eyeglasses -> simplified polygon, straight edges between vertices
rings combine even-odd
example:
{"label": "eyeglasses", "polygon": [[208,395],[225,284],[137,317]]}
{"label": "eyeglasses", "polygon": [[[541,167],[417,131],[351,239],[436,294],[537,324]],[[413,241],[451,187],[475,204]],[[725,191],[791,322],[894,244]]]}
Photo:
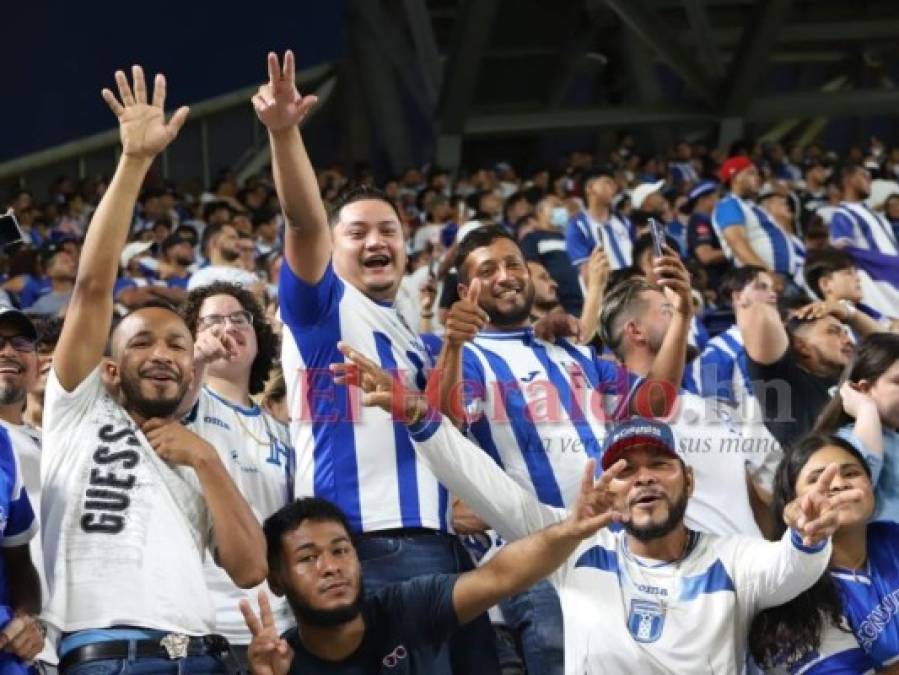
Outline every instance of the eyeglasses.
{"label": "eyeglasses", "polygon": [[15,351],[25,353],[31,353],[35,351],[36,346],[36,342],[24,336],[13,336],[9,337],[5,336],[0,336],[0,352],[9,344]]}
{"label": "eyeglasses", "polygon": [[241,310],[227,315],[213,314],[198,318],[198,326],[201,330],[216,326],[224,326],[227,320],[233,326],[237,328],[245,328],[253,325],[253,316],[249,311]]}

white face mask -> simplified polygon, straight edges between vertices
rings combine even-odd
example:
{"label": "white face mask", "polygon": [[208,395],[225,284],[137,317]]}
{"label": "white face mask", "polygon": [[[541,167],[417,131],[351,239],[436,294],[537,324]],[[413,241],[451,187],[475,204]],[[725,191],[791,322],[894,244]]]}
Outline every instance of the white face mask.
{"label": "white face mask", "polygon": [[569,217],[567,209],[563,206],[553,208],[551,219],[552,224],[558,227],[565,227]]}

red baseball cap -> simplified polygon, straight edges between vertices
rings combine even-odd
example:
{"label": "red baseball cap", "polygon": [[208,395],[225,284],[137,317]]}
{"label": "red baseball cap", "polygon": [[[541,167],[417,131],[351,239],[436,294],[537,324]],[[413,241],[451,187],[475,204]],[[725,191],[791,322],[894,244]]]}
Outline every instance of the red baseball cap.
{"label": "red baseball cap", "polygon": [[719,177],[722,183],[727,183],[737,174],[754,164],[748,156],[742,155],[729,158],[721,165],[719,172]]}

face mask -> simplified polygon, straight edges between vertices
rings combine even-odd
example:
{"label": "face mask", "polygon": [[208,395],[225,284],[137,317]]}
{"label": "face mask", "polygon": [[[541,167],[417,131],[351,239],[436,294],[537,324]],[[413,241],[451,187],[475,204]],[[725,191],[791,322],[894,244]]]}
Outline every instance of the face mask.
{"label": "face mask", "polygon": [[562,206],[553,208],[551,220],[552,224],[558,227],[564,227],[567,223],[569,217],[567,209]]}

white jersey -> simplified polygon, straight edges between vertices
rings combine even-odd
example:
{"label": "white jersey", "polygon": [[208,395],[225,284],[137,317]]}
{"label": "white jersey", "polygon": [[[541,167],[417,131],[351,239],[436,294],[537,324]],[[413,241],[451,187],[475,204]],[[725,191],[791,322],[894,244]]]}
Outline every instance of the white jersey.
{"label": "white jersey", "polygon": [[336,343],[342,340],[387,370],[398,370],[406,388],[423,391],[426,385],[426,372],[435,361],[418,335],[404,322],[393,306],[377,303],[337,276],[330,263],[319,283],[310,286],[295,276],[287,264],[281,269],[279,294],[284,333],[282,356],[291,420],[291,438],[297,455],[296,496],[313,495],[328,499],[344,511],[354,532],[416,527],[450,531],[448,494],[416,456],[404,427],[382,410],[361,407],[357,389],[334,385],[329,366],[345,360]]}
{"label": "white jersey", "polygon": [[513,479],[544,503],[553,506],[569,506],[577,496],[585,465],[590,458],[599,459],[606,430],[606,412],[602,395],[622,396],[630,389],[630,379],[626,370],[598,357],[592,349],[574,345],[564,340],[554,344],[536,338],[531,328],[510,331],[481,331],[472,343],[464,347],[462,380],[465,384],[465,404],[470,423],[469,434]]}
{"label": "white jersey", "polygon": [[[289,440],[287,428],[257,406],[243,407],[230,403],[205,386],[187,421],[198,435],[215,447],[224,465],[260,523],[292,500],[294,456]],[[223,569],[209,557],[205,563],[206,578],[216,609],[216,632],[223,635],[233,644],[248,645],[251,637],[239,609],[239,601],[245,597],[255,604],[258,590],[262,589],[268,592],[279,635],[294,625],[293,615],[285,598],[273,595],[265,582],[254,590],[239,589]]]}
{"label": "white jersey", "polygon": [[857,248],[878,252],[888,255],[899,255],[899,247],[891,225],[883,216],[874,212],[864,203],[841,202],[839,206],[834,212],[830,221],[831,240],[835,243],[847,245]]}
{"label": "white jersey", "polygon": [[770,491],[774,472],[782,456],[781,448],[761,421],[744,415],[742,408],[734,408],[723,402],[683,392],[679,396],[676,411],[668,422],[678,439],[680,456],[693,471],[695,480],[694,492],[688,503],[685,520],[689,528],[718,535],[733,535],[738,534],[762,537],[752,510],[747,483],[747,475]]}
{"label": "white jersey", "polygon": [[[780,542],[737,536],[726,537],[692,532],[686,556],[677,563],[661,563],[638,558],[628,550],[626,533],[603,529],[582,542],[568,560],[549,578],[560,594],[565,634],[565,672],[569,675],[688,673],[736,674],[743,672],[749,626],[757,612],[788,601],[810,586],[825,572],[832,551],[829,540],[813,548],[804,547],[796,534],[788,531]],[[419,452],[445,484],[505,539],[514,541],[565,519],[567,512],[539,503],[443,418],[424,420],[409,431]]]}
{"label": "white jersey", "polygon": [[741,330],[735,325],[710,340],[700,355],[689,366],[695,387],[694,393],[704,397],[721,399],[734,404],[741,402],[751,395],[751,380],[748,370],[746,355]]}
{"label": "white jersey", "polygon": [[54,368],[50,371],[46,388],[41,465],[43,546],[50,596],[44,619],[61,632],[126,625],[197,635],[210,634],[214,629],[215,610],[204,578],[203,561],[212,540],[211,518],[195,471],[166,463],[157,455],[127,412],[105,390],[98,365],[71,393],[61,387]]}

